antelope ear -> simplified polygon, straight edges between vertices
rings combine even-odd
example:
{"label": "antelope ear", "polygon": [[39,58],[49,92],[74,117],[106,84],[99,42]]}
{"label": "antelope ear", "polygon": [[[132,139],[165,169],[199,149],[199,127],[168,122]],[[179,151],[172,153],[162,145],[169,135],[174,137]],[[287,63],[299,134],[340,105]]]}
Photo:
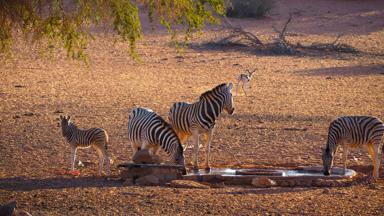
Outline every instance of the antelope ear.
{"label": "antelope ear", "polygon": [[227,87],[228,87],[228,90],[231,91],[233,87],[233,84],[230,82]]}

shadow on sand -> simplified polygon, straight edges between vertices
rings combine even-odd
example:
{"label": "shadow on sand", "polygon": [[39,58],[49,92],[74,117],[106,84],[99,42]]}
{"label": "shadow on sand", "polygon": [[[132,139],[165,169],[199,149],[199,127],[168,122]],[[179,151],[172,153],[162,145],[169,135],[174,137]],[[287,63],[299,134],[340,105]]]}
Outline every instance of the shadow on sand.
{"label": "shadow on sand", "polygon": [[384,65],[382,64],[377,64],[375,65],[361,65],[342,67],[338,67],[320,68],[308,70],[300,70],[296,72],[298,72],[305,75],[314,76],[369,76],[374,75],[383,76],[384,74]]}
{"label": "shadow on sand", "polygon": [[298,122],[317,122],[321,121],[326,122],[330,122],[333,118],[334,117],[326,116],[307,116],[301,115],[303,116],[295,115],[289,115],[291,114],[284,115],[264,114],[259,115],[257,114],[240,113],[236,113],[236,115],[223,115],[223,118],[249,120],[255,121],[260,123],[272,121],[287,122],[293,121]]}
{"label": "shadow on sand", "polygon": [[28,191],[42,189],[56,189],[71,188],[75,188],[82,187],[80,188],[97,187],[121,187],[123,183],[119,180],[107,180],[106,178],[100,177],[89,176],[87,177],[65,178],[63,177],[36,179],[27,179],[19,177],[11,178],[6,178],[0,179],[0,190],[19,191]]}

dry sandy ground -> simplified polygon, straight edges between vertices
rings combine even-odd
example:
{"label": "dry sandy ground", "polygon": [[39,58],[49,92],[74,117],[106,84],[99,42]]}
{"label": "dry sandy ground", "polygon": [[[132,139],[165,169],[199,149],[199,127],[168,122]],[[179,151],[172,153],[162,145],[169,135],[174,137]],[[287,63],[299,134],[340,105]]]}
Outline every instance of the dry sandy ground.
{"label": "dry sandy ground", "polygon": [[[270,17],[259,20],[231,20],[258,35],[264,40],[271,39],[275,36],[271,26],[281,26],[291,12],[295,16],[289,28],[289,40],[295,42],[331,42],[340,33],[345,33],[342,42],[352,45],[364,53],[358,55],[333,53],[285,56],[257,55],[248,49],[211,49],[200,45],[218,37],[217,27],[213,27],[193,38],[192,46],[179,55],[169,44],[169,37],[163,33],[146,31],[145,38],[137,45],[143,63],[136,63],[126,54],[127,46],[121,42],[113,43],[113,38],[107,34],[100,34],[89,48],[90,60],[89,67],[69,60],[59,54],[55,60],[39,57],[37,49],[27,48],[22,42],[15,47],[16,55],[13,60],[5,60],[0,67],[0,114],[0,204],[16,199],[18,206],[36,215],[103,215],[122,214],[126,215],[179,214],[193,215],[218,214],[248,215],[253,214],[314,214],[375,215],[384,214],[384,181],[380,180],[375,187],[364,184],[348,187],[331,188],[329,193],[323,193],[323,188],[290,188],[260,189],[232,187],[201,189],[158,187],[126,187],[118,183],[93,176],[97,173],[96,154],[92,149],[78,151],[79,160],[88,162],[77,179],[61,175],[58,171],[68,168],[70,160],[70,148],[65,142],[57,125],[59,112],[70,114],[75,122],[82,128],[97,126],[105,128],[110,136],[110,150],[114,162],[112,174],[119,175],[115,165],[131,159],[131,150],[127,143],[126,129],[128,112],[135,106],[149,107],[165,117],[171,105],[177,101],[193,102],[204,92],[223,82],[234,82],[238,74],[248,68],[258,68],[248,98],[242,94],[235,97],[236,112],[232,117],[224,113],[218,122],[212,145],[212,166],[240,167],[245,166],[286,167],[321,164],[321,149],[325,145],[328,125],[333,118],[343,115],[374,115],[384,120],[384,1],[348,1],[280,0]],[[366,151],[356,149],[351,152],[348,165],[365,177],[371,173],[372,166]],[[190,148],[185,154],[188,165],[192,159],[192,152]],[[340,166],[341,156],[337,155],[335,165]]]}

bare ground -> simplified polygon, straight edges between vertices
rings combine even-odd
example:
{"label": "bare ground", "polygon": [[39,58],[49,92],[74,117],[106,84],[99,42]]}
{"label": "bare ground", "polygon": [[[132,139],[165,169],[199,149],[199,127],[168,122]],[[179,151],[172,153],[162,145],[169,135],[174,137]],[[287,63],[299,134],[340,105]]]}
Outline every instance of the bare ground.
{"label": "bare ground", "polygon": [[[374,187],[364,183],[348,187],[336,187],[325,193],[323,188],[288,188],[258,189],[246,187],[215,187],[204,189],[124,186],[120,183],[95,176],[97,172],[96,154],[92,149],[78,151],[79,160],[88,162],[77,178],[60,175],[60,171],[69,167],[70,150],[57,126],[60,113],[70,114],[78,125],[85,128],[97,126],[105,128],[110,136],[110,150],[114,162],[112,173],[118,176],[117,164],[131,159],[131,150],[127,143],[126,129],[128,112],[135,106],[149,107],[166,117],[170,106],[177,101],[193,102],[205,91],[223,82],[235,82],[237,74],[248,68],[258,68],[248,98],[242,94],[235,97],[236,112],[232,117],[224,113],[218,122],[211,149],[213,167],[283,167],[321,165],[321,149],[325,145],[328,125],[333,118],[343,115],[374,115],[384,120],[384,39],[384,3],[380,1],[317,1],[289,0],[279,1],[271,16],[260,20],[231,20],[267,40],[273,38],[272,25],[281,26],[292,12],[295,18],[290,25],[288,39],[295,42],[331,42],[340,33],[346,33],[341,42],[349,44],[364,52],[358,55],[331,53],[312,55],[277,56],[267,55],[257,55],[249,49],[210,49],[199,45],[218,37],[217,27],[213,27],[199,35],[192,42],[192,46],[180,54],[169,46],[169,37],[163,33],[146,31],[145,37],[137,47],[143,61],[137,64],[127,54],[127,45],[119,42],[113,44],[113,37],[108,34],[99,34],[89,47],[90,61],[88,66],[68,60],[60,53],[53,59],[38,56],[38,49],[26,47],[22,42],[15,46],[15,58],[2,61],[0,68],[0,114],[0,204],[16,199],[19,207],[35,215],[105,215],[120,214],[135,215],[184,214],[188,215],[223,214],[247,215],[254,214],[307,214],[316,215],[343,214],[384,215],[384,180],[379,180]],[[348,165],[357,171],[364,178],[371,174],[372,164],[365,150],[354,149],[350,154]],[[187,149],[186,158],[188,165],[192,160],[192,149]],[[334,165],[341,166],[341,158],[338,154]]]}

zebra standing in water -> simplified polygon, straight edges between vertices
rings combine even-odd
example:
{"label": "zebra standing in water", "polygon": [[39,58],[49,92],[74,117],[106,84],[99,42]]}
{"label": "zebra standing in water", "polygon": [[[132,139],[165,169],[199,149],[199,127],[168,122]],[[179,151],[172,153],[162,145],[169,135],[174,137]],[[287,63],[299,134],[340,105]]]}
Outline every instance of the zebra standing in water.
{"label": "zebra standing in water", "polygon": [[379,170],[383,144],[384,125],[382,121],[376,117],[366,116],[344,116],[336,119],[330,124],[329,128],[327,144],[323,154],[324,175],[330,175],[330,172],[333,165],[333,159],[336,152],[341,144],[343,151],[344,174],[346,168],[348,149],[350,147],[367,147],[370,156],[373,162],[373,174],[374,178],[379,178]]}
{"label": "zebra standing in water", "polygon": [[206,153],[205,168],[210,170],[209,163],[209,159],[210,147],[214,130],[215,122],[223,110],[232,115],[234,111],[232,94],[231,92],[233,87],[232,83],[226,84],[225,83],[217,86],[211,90],[206,92],[201,95],[199,101],[192,104],[181,102],[176,103],[171,107],[168,118],[179,137],[182,145],[187,140],[189,136],[193,137],[195,152],[194,165],[193,170],[198,169],[199,137],[200,134],[203,134],[204,141],[206,141]]}
{"label": "zebra standing in water", "polygon": [[[172,164],[184,166],[184,159],[183,150],[178,137],[170,125],[166,122],[157,114],[150,109],[142,108],[134,108],[129,115],[128,124],[128,139],[131,145],[133,152],[133,156],[139,150],[145,149],[150,150],[151,153],[156,155],[158,152],[160,147],[167,153],[171,160]],[[185,169],[183,174],[186,173]]]}
{"label": "zebra standing in water", "polygon": [[62,133],[66,140],[71,146],[71,157],[72,161],[71,166],[71,170],[73,173],[76,157],[76,153],[78,148],[87,148],[91,147],[91,146],[95,148],[98,154],[99,158],[99,175],[101,175],[103,168],[104,160],[106,161],[107,171],[107,175],[110,176],[110,161],[108,151],[108,137],[107,133],[104,129],[100,128],[80,129],[72,122],[70,120],[70,116],[60,116],[62,131]]}

